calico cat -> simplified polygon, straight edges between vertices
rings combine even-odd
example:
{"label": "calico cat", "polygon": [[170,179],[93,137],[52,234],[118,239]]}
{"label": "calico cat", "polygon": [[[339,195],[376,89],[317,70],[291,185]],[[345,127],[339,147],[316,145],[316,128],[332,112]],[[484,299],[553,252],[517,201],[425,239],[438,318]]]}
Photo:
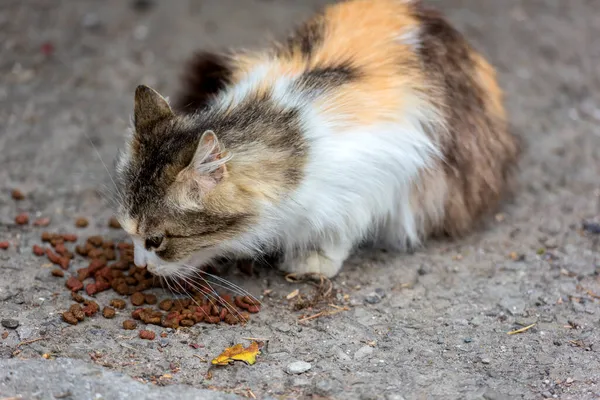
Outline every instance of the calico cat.
{"label": "calico cat", "polygon": [[349,0],[328,7],[297,29],[287,40],[258,52],[200,53],[190,63],[180,95],[173,105],[151,88],[139,86],[135,93],[134,128],[117,165],[121,197],[119,221],[135,242],[135,262],[162,276],[185,275],[218,257],[248,258],[279,251],[283,253],[282,270],[299,273],[315,272],[335,277],[352,250],[365,239],[402,249],[415,246],[432,235],[460,236],[470,231],[481,217],[495,209],[512,185],[519,149],[518,140],[508,131],[503,99],[494,70],[440,14],[415,0]]}

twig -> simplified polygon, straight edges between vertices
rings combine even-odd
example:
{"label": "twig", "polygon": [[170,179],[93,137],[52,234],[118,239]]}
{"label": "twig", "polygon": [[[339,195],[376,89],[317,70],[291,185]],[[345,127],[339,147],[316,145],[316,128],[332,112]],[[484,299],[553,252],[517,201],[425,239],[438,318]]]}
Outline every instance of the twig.
{"label": "twig", "polygon": [[195,357],[199,359],[203,362],[207,362],[208,361],[204,358],[196,354],[193,354],[193,357]]}
{"label": "twig", "polygon": [[586,290],[586,293],[591,297],[596,299],[600,299],[600,295],[598,295],[594,293],[590,290]]}
{"label": "twig", "polygon": [[266,338],[262,338],[248,337],[242,337],[242,339],[253,341],[260,342],[266,342],[270,340],[271,339]]}
{"label": "twig", "polygon": [[252,399],[256,399],[256,397],[252,391],[252,390],[248,388],[247,391],[247,392],[250,398],[251,397]]}
{"label": "twig", "polygon": [[536,323],[534,323],[532,324],[519,329],[508,332],[507,333],[508,335],[512,335],[522,333],[527,331],[536,325]]}
{"label": "twig", "polygon": [[349,310],[347,307],[343,307],[335,310],[329,311],[322,311],[318,313],[311,316],[306,317],[299,319],[298,323],[304,322],[315,319],[320,317],[331,316],[344,311],[348,311]]}
{"label": "twig", "polygon": [[44,340],[47,338],[45,337],[39,337],[39,338],[23,341],[19,343],[18,343],[16,347],[20,347],[21,346],[30,344],[39,341]]}

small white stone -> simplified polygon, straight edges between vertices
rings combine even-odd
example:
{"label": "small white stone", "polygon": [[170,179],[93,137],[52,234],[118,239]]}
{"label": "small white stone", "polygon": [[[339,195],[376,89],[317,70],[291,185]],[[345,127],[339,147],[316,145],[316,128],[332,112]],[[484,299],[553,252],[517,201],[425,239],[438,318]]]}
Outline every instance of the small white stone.
{"label": "small white stone", "polygon": [[358,361],[368,357],[372,355],[373,351],[374,351],[372,347],[368,346],[363,346],[359,350],[358,349],[354,355],[354,360]]}
{"label": "small white stone", "polygon": [[287,365],[285,371],[289,374],[300,374],[306,372],[312,368],[311,364],[304,361],[296,361]]}

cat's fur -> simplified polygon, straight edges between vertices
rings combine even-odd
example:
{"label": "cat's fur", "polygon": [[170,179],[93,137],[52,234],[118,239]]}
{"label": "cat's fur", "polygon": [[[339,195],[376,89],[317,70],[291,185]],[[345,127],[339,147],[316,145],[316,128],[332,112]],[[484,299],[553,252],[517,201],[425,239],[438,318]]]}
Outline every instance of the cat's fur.
{"label": "cat's fur", "polygon": [[401,248],[417,245],[433,234],[461,235],[469,231],[480,217],[494,209],[510,187],[519,153],[517,139],[508,131],[502,97],[493,69],[438,12],[426,8],[417,0],[353,0],[330,6],[296,30],[288,40],[264,51],[198,55],[191,63],[179,98],[173,108],[158,93],[144,86],[138,87],[135,98],[134,131],[118,163],[118,175],[122,190],[120,222],[135,240],[136,261],[160,276],[186,272],[217,257],[254,257],[276,251],[284,252],[283,269],[295,272],[318,272],[334,277],[354,247],[367,238]]}

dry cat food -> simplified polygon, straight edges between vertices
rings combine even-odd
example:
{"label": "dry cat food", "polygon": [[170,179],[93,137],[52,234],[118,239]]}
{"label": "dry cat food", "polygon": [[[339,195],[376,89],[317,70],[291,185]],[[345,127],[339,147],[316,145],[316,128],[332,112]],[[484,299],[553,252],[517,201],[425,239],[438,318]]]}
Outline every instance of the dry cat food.
{"label": "dry cat food", "polygon": [[111,307],[104,307],[102,313],[103,317],[109,319],[111,319],[115,317],[116,313],[115,309]]}
{"label": "dry cat food", "polygon": [[29,223],[29,218],[28,214],[24,213],[21,213],[15,217],[15,223],[19,225],[25,225]]}
{"label": "dry cat food", "polygon": [[[159,281],[144,268],[136,267],[133,262],[133,247],[131,243],[107,240],[98,235],[88,237],[82,244],[76,234],[43,232],[41,236],[42,241],[51,244],[49,248],[37,245],[32,246],[33,253],[38,256],[45,256],[53,263],[61,267],[51,271],[52,276],[66,277],[65,286],[71,291],[72,299],[77,303],[61,315],[64,321],[74,325],[102,311],[103,317],[110,319],[117,317],[117,310],[124,310],[127,306],[127,300],[119,298],[111,299],[108,306],[102,308],[94,301],[88,299],[79,293],[83,291],[88,296],[92,297],[101,292],[111,290],[122,296],[128,296],[132,306],[138,307],[131,312],[131,318],[122,322],[123,329],[134,330],[138,325],[137,320],[149,325],[174,328],[189,327],[202,322],[210,324],[225,323],[233,325],[248,322],[251,313],[260,312],[260,302],[248,296],[232,296],[228,294],[220,295],[208,287],[200,285],[188,299],[158,299],[155,294],[144,292],[149,289],[160,287]],[[71,269],[71,260],[75,259],[75,253],[88,261],[87,265]],[[139,337],[153,341],[155,332],[142,330]],[[75,225],[82,228],[90,225],[86,218],[78,218]],[[120,227],[117,220],[110,219],[108,226],[112,228]],[[72,265],[80,265],[79,257]]]}
{"label": "dry cat food", "polygon": [[45,227],[49,225],[51,221],[50,218],[46,217],[42,217],[37,219],[33,222],[33,224],[34,226]]}
{"label": "dry cat food", "polygon": [[10,247],[10,243],[7,241],[4,241],[0,242],[0,249],[5,250],[9,248]]}
{"label": "dry cat food", "polygon": [[150,340],[154,340],[155,338],[155,334],[153,331],[145,330],[140,330],[139,335],[139,336],[141,339]]}
{"label": "dry cat food", "polygon": [[77,218],[75,222],[75,226],[79,228],[84,228],[88,226],[89,225],[89,221],[85,218],[83,217],[79,217],[81,218]]}
{"label": "dry cat food", "polygon": [[133,330],[137,328],[137,322],[133,320],[130,319],[128,320],[123,321],[123,328],[127,330]]}
{"label": "dry cat food", "polygon": [[24,200],[25,198],[25,194],[24,196],[23,192],[18,189],[14,189],[13,191],[12,189],[11,195],[14,200]]}

